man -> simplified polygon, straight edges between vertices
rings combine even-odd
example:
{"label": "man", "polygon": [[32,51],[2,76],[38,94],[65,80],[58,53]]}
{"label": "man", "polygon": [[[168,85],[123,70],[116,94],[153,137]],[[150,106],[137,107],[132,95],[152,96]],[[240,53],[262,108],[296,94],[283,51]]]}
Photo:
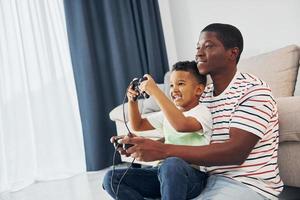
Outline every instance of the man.
{"label": "man", "polygon": [[[210,75],[214,83],[207,86],[200,100],[204,104],[210,109],[213,121],[213,131],[210,145],[202,146],[183,146],[164,144],[142,137],[124,138],[121,142],[135,145],[125,152],[138,160],[149,161],[164,159],[171,157],[175,157],[191,164],[206,166],[209,174],[206,187],[197,199],[229,200],[248,199],[276,199],[283,187],[279,174],[277,159],[279,133],[278,132],[278,115],[277,108],[269,87],[264,82],[252,75],[237,72],[237,66],[243,47],[243,39],[239,30],[230,24],[209,24],[202,31],[197,46],[196,61],[200,73]],[[175,184],[180,188],[180,182]],[[177,172],[172,175],[177,177]]]}

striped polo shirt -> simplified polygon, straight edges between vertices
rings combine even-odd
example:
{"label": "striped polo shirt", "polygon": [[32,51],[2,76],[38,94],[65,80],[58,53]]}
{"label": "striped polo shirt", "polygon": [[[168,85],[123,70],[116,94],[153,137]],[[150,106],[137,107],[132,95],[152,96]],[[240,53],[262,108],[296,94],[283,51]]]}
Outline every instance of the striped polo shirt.
{"label": "striped polo shirt", "polygon": [[227,141],[230,137],[230,127],[241,129],[251,133],[257,135],[260,139],[242,165],[233,165],[210,167],[207,168],[210,174],[216,174],[228,177],[238,181],[248,186],[257,192],[266,197],[271,199],[275,199],[283,189],[283,184],[279,175],[279,171],[277,161],[279,137],[279,129],[277,105],[267,84],[256,77],[249,74],[237,72],[235,76],[227,88],[219,96],[213,96],[213,85],[208,85],[200,99],[201,103],[207,106],[211,112],[213,122],[211,143],[221,143]]}

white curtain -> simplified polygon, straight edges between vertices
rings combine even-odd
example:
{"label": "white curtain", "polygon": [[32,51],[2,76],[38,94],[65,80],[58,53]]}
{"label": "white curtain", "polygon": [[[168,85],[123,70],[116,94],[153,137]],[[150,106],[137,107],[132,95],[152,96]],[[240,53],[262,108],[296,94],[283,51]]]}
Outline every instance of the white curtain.
{"label": "white curtain", "polygon": [[66,29],[63,0],[0,0],[0,192],[19,190],[36,181],[65,178],[86,171],[83,138],[74,80],[71,64]]}

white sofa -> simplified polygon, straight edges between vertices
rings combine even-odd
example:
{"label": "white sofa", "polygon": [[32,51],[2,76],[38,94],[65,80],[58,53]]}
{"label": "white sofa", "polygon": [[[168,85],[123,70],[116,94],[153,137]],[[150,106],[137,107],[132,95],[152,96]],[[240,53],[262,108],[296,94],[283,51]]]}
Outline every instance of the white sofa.
{"label": "white sofa", "polygon": [[[263,80],[269,83],[278,104],[280,129],[279,160],[280,175],[283,180],[284,184],[289,186],[300,187],[300,105],[300,71],[298,74],[300,54],[300,50],[298,46],[294,45],[290,45],[283,48],[249,58],[241,60],[238,66],[239,71],[251,73],[259,77]],[[127,133],[124,123],[121,104],[110,112],[110,118],[115,122],[118,135],[123,135]],[[151,98],[146,100],[139,100],[139,107],[142,114],[147,115],[159,111],[159,108]],[[145,131],[143,132],[138,132],[137,134],[155,139],[161,137],[161,133],[154,131]],[[164,84],[158,84],[168,95],[168,85],[169,73],[166,73]],[[131,161],[131,159],[125,158],[123,156],[122,161]],[[125,105],[125,110],[127,113],[127,105]],[[142,163],[145,164],[154,164],[152,163]]]}

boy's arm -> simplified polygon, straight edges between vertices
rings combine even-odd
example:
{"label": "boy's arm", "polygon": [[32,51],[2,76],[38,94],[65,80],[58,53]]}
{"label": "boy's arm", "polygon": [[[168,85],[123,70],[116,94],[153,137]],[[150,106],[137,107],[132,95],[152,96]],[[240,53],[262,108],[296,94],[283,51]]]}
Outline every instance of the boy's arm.
{"label": "boy's arm", "polygon": [[141,89],[146,91],[149,95],[152,95],[157,103],[161,109],[166,118],[174,129],[179,132],[188,132],[201,130],[203,128],[201,124],[196,118],[189,116],[186,117],[174,104],[158,87],[150,75],[145,75],[148,79],[148,80],[141,84]]}
{"label": "boy's arm", "polygon": [[128,90],[127,94],[128,100],[128,113],[129,121],[131,126],[134,131],[138,131],[153,130],[154,128],[148,121],[147,119],[141,117],[140,110],[139,112],[137,100],[135,102],[133,99],[137,94],[136,92],[129,87]]}

